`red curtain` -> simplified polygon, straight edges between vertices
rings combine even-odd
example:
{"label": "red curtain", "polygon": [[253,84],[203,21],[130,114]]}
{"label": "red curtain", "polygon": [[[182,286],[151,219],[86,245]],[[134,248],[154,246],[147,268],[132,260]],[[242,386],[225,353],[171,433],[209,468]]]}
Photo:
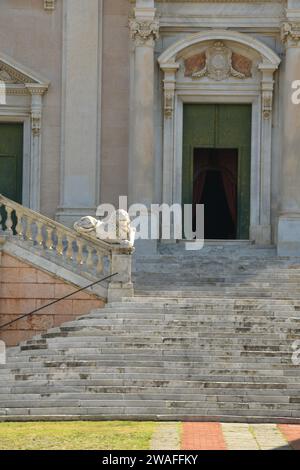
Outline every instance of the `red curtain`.
{"label": "red curtain", "polygon": [[193,204],[195,205],[201,203],[201,201],[205,185],[206,178],[208,171],[219,171],[221,175],[227,202],[234,225],[236,226],[237,222],[237,151],[234,149],[197,149],[194,158],[194,174],[193,197]]}
{"label": "red curtain", "polygon": [[218,158],[225,192],[226,196],[227,202],[234,225],[236,226],[237,222],[237,164],[236,151],[226,149],[218,152]]}
{"label": "red curtain", "polygon": [[210,158],[208,150],[203,149],[203,154],[199,155],[195,155],[194,162],[194,173],[193,196],[193,204],[195,205],[201,203],[201,201],[204,189],[207,173],[210,166]]}

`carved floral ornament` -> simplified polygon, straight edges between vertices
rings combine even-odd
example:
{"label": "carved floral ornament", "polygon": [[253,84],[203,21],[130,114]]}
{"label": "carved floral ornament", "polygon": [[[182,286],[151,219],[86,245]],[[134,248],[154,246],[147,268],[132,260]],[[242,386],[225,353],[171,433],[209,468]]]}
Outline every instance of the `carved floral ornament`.
{"label": "carved floral ornament", "polygon": [[185,77],[190,77],[195,80],[207,77],[216,81],[221,81],[231,77],[241,79],[245,79],[252,76],[252,62],[247,58],[235,53],[221,41],[217,41],[203,53],[194,55],[184,61],[185,73]]}
{"label": "carved floral ornament", "polygon": [[284,22],[281,27],[281,38],[282,42],[289,46],[299,46],[300,44],[300,23],[290,22]]}
{"label": "carved floral ornament", "polygon": [[136,46],[145,45],[153,46],[155,42],[159,37],[159,20],[156,18],[150,21],[144,20],[139,20],[132,17],[129,21],[130,35]]}
{"label": "carved floral ornament", "polygon": [[262,100],[263,116],[265,120],[270,119],[272,115],[273,103],[273,94],[270,90],[270,92],[264,93],[263,96]]}

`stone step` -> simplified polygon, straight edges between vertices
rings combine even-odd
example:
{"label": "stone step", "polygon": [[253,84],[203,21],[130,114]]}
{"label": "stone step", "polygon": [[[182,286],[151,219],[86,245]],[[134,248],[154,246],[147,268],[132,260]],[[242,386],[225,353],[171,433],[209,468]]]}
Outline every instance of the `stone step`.
{"label": "stone step", "polygon": [[153,289],[145,295],[137,295],[132,298],[123,298],[122,302],[112,302],[105,308],[121,308],[129,304],[132,306],[138,304],[146,306],[148,304],[163,307],[169,305],[174,305],[183,306],[188,305],[192,306],[200,303],[205,306],[210,304],[217,305],[220,307],[230,305],[236,308],[240,305],[244,306],[245,305],[254,306],[258,306],[262,307],[265,306],[269,309],[276,305],[289,306],[295,306],[300,307],[300,299],[292,300],[288,301],[280,299],[254,299],[245,297],[241,299],[232,298],[216,299],[209,297],[199,296],[198,290],[189,292],[185,291],[166,292],[166,296],[162,297],[158,295],[154,296]]}
{"label": "stone step", "polygon": [[[72,366],[79,367],[83,365],[94,365],[99,366],[104,365],[108,367],[118,366],[121,367],[125,366],[136,367],[147,365],[148,368],[153,367],[167,367],[171,368],[190,367],[194,367],[200,370],[202,368],[208,373],[217,370],[234,374],[236,369],[243,369],[249,373],[267,371],[275,371],[277,368],[282,374],[293,375],[298,373],[298,368],[291,363],[285,363],[288,358],[284,356],[284,371],[282,368],[283,362],[272,360],[272,355],[269,362],[262,362],[252,357],[251,362],[249,356],[242,363],[244,356],[233,356],[231,352],[226,356],[220,351],[219,355],[215,355],[213,364],[209,367],[205,362],[212,356],[185,354],[181,354],[170,356],[162,355],[154,357],[150,354],[120,354],[102,355],[101,352],[91,354],[83,353],[85,354],[59,355],[27,356],[27,358],[9,358],[6,365],[1,366],[0,374],[5,374],[7,370],[19,370],[29,367],[33,369],[46,365],[48,367]],[[226,370],[226,366],[231,366]]]}
{"label": "stone step", "polygon": [[[214,355],[212,355],[213,350],[207,349],[204,351],[194,348],[188,349],[171,349],[158,351],[156,348],[149,348],[141,350],[139,347],[135,348],[118,348],[117,344],[115,348],[102,348],[99,352],[102,358],[108,357],[117,359],[128,358],[134,358],[143,357],[146,361],[147,359],[162,358],[165,360],[182,360],[187,359],[210,364],[213,359],[215,364],[222,364],[227,365],[243,363],[251,364],[256,367],[260,364],[269,364],[273,366],[277,364],[281,367],[285,367],[292,364],[292,352],[276,351],[258,351],[254,350],[233,352],[233,351],[224,352],[223,350],[216,351]],[[36,351],[36,357],[39,357],[39,351]],[[50,358],[53,352],[49,353]],[[76,348],[72,354],[76,353]],[[88,351],[88,347],[84,350]]]}
{"label": "stone step", "polygon": [[181,394],[201,394],[201,396],[211,396],[215,397],[220,395],[237,396],[268,395],[284,397],[299,398],[299,390],[297,387],[291,388],[279,382],[264,382],[268,387],[253,383],[251,389],[247,387],[247,383],[243,383],[244,387],[242,388],[235,384],[230,387],[204,387],[202,383],[209,383],[209,381],[199,382],[200,381],[179,380],[129,379],[92,380],[71,378],[66,378],[62,381],[58,381],[54,382],[37,378],[26,381],[8,382],[1,389],[2,393],[20,394],[37,393],[42,393],[48,395],[54,392],[86,392],[91,394],[98,393],[116,393],[121,394],[146,392],[152,395],[158,393],[167,394],[171,392]]}
{"label": "stone step", "polygon": [[271,381],[273,377],[282,378],[282,381],[293,381],[295,376],[297,378],[297,367],[286,369],[283,373],[282,369],[278,369],[269,365],[269,368],[265,367],[255,367],[247,369],[240,364],[227,364],[227,369],[225,363],[224,368],[218,367],[212,369],[206,368],[200,364],[181,363],[179,362],[148,365],[149,364],[137,365],[109,365],[92,361],[77,361],[72,362],[64,361],[60,362],[46,361],[44,363],[26,364],[20,367],[5,366],[8,368],[1,370],[1,377],[12,377],[29,375],[33,374],[43,374],[66,373],[64,374],[75,373],[80,374],[85,373],[94,374],[92,373],[123,374],[134,374],[138,373],[149,374],[165,374],[178,376],[195,374],[197,380],[203,376],[210,378],[221,375],[226,378],[231,375],[232,381],[251,379],[255,381],[267,379],[268,377]]}
{"label": "stone step", "polygon": [[[122,394],[123,401],[137,401],[146,400],[161,401],[170,400],[179,402],[184,401],[190,402],[213,403],[223,402],[234,403],[245,403],[287,404],[291,403],[295,405],[300,403],[300,397],[271,395],[271,390],[268,395],[221,395],[213,396],[198,395],[181,392],[183,394],[168,392],[170,393],[156,392],[146,392],[142,391],[138,393],[133,392]],[[85,400],[90,402],[96,400],[107,401],[120,400],[120,393],[105,393],[71,392],[56,392],[54,393],[35,393],[27,394],[23,393],[23,399],[27,401],[33,401],[35,405],[37,400]],[[13,403],[9,406],[14,406],[14,403],[20,402],[20,398],[17,391],[13,396],[9,393],[0,393],[0,398],[2,403]]]}
{"label": "stone step", "polygon": [[64,370],[62,369],[57,371],[50,370],[39,372],[32,371],[28,372],[24,371],[10,375],[10,374],[3,376],[6,380],[5,386],[12,385],[15,381],[20,382],[33,381],[78,380],[83,384],[88,385],[92,385],[95,381],[104,384],[108,381],[122,385],[131,381],[135,383],[138,381],[143,382],[147,381],[154,382],[169,382],[174,381],[183,382],[192,380],[196,383],[198,388],[206,389],[211,388],[230,388],[234,389],[245,388],[249,389],[254,388],[264,388],[274,389],[279,388],[287,390],[300,388],[296,377],[284,377],[285,380],[274,382],[277,377],[271,377],[271,381],[264,380],[264,377],[257,378],[257,380],[251,380],[251,378],[244,376],[242,381],[232,381],[229,377],[225,377],[220,380],[213,381],[213,376],[208,375],[203,378],[201,374],[198,374],[193,371],[189,372],[184,371],[176,374],[169,371],[160,371],[155,373],[150,370],[145,372],[122,372],[122,370],[117,370],[110,372],[101,372],[91,369],[88,371],[80,371]]}
{"label": "stone step", "polygon": [[[223,402],[194,401],[181,400],[156,400],[152,399],[148,400],[136,400],[126,398],[122,399],[102,399],[78,400],[66,398],[62,399],[45,399],[43,398],[39,400],[38,408],[53,408],[53,410],[60,407],[71,407],[78,408],[78,410],[92,408],[96,408],[100,411],[107,408],[113,410],[117,408],[124,407],[126,411],[132,408],[138,408],[145,409],[149,408],[162,409],[169,411],[173,409],[187,409],[201,411],[212,409],[225,410],[227,411],[232,410],[252,410],[261,411],[265,410],[285,412],[292,412],[300,418],[300,408],[298,404],[290,403],[268,403],[248,402],[248,403],[236,401],[232,402],[227,401]],[[6,400],[2,403],[4,408],[25,409],[30,409],[30,415],[37,406],[36,400],[24,400],[20,401],[12,400]]]}
{"label": "stone step", "polygon": [[234,422],[233,416],[238,417],[245,417],[249,422],[249,415],[252,422],[257,422],[257,418],[262,417],[264,421],[279,422],[284,418],[291,418],[291,422],[296,423],[295,417],[299,420],[300,416],[300,412],[292,410],[278,410],[267,407],[259,409],[253,408],[245,408],[239,409],[233,406],[228,408],[222,406],[212,407],[203,407],[203,409],[183,408],[164,407],[160,408],[143,406],[137,407],[115,407],[105,406],[87,407],[85,403],[83,408],[78,406],[72,407],[64,406],[60,407],[38,408],[16,408],[0,410],[0,419],[4,416],[20,417],[27,421],[28,415],[34,420],[40,420],[43,418],[48,421],[52,415],[52,419],[57,420],[66,419],[67,416],[72,416],[72,419],[83,419],[84,418],[114,420],[121,416],[128,421],[137,419],[146,421],[155,419],[164,420],[167,418],[173,421],[185,421],[188,417],[193,421],[203,421],[203,417],[208,417],[210,422],[214,416],[214,420],[220,421],[224,421],[224,415],[230,417],[228,422]]}
{"label": "stone step", "polygon": [[183,320],[196,317],[194,316],[198,314],[200,319],[205,314],[209,315],[220,316],[225,319],[231,315],[244,316],[244,315],[263,316],[271,315],[275,318],[281,318],[284,320],[290,317],[298,318],[300,307],[292,305],[279,305],[275,307],[267,309],[262,305],[258,305],[255,307],[247,305],[242,306],[212,305],[214,304],[206,305],[199,302],[193,306],[188,305],[174,306],[168,304],[160,306],[146,307],[138,307],[139,304],[124,306],[124,308],[106,309],[101,312],[95,311],[84,317],[79,317],[79,321],[91,318],[116,319],[128,318],[131,319],[138,319],[142,316],[151,319],[163,319],[166,314],[166,320],[172,319],[172,315]]}
{"label": "stone step", "polygon": [[[129,319],[125,322],[119,319],[115,321],[88,319],[70,323],[63,326],[59,329],[60,333],[73,333],[93,331],[101,331],[105,333],[110,332],[117,333],[124,332],[131,332],[134,326],[135,331],[144,332],[155,335],[159,332],[163,331],[187,333],[194,332],[196,327],[202,330],[202,328],[206,329],[210,328],[229,330],[243,329],[262,330],[271,329],[278,332],[300,329],[300,315],[299,319],[282,321],[280,318],[272,319],[259,318],[257,321],[250,318],[247,320],[243,319],[235,319],[231,321],[227,318],[224,319],[216,317],[211,319],[203,317],[202,319],[196,318],[190,322],[186,320],[175,320],[155,321],[151,319],[144,321],[137,322],[133,319]],[[49,333],[53,332],[49,329]]]}
{"label": "stone step", "polygon": [[[202,326],[200,331],[192,328],[187,328],[183,334],[182,328],[166,328],[159,331],[156,329],[149,329],[135,328],[134,335],[130,328],[116,328],[86,327],[80,328],[68,327],[57,333],[47,333],[42,335],[42,338],[48,340],[51,345],[51,340],[72,339],[81,338],[81,340],[85,338],[99,338],[99,342],[113,342],[115,341],[126,342],[130,340],[139,341],[144,339],[157,342],[164,341],[169,338],[176,340],[185,340],[201,338],[224,338],[235,343],[238,339],[242,343],[244,338],[249,338],[253,339],[253,334],[258,339],[267,339],[274,340],[286,337],[287,339],[300,337],[300,328],[283,327],[278,328],[272,325],[268,326],[247,326],[223,327],[216,324],[213,326]],[[239,338],[232,338],[231,335],[239,333]]]}
{"label": "stone step", "polygon": [[300,400],[299,367],[292,364],[293,342],[300,339],[300,260],[278,259],[273,249],[259,250],[248,243],[225,245],[218,242],[197,253],[186,253],[180,243],[176,249],[162,246],[161,250],[171,250],[169,255],[135,258],[133,270],[137,295],[108,305],[76,320],[37,336],[8,352],[8,364],[0,368],[0,420],[21,419],[190,419],[246,421],[300,422]]}

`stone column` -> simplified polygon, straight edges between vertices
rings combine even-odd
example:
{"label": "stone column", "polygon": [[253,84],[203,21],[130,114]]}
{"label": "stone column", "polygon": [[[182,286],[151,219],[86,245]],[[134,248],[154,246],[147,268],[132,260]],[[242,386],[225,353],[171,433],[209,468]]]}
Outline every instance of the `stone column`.
{"label": "stone column", "polygon": [[31,157],[30,180],[30,193],[29,206],[31,209],[39,212],[40,208],[40,190],[41,168],[41,136],[42,114],[42,100],[43,94],[47,91],[48,87],[47,85],[33,84],[26,84],[27,89],[31,95]]}
{"label": "stone column", "polygon": [[[282,25],[282,40],[286,46],[285,69],[285,76],[282,85],[284,88],[284,105],[282,155],[281,178],[281,204],[279,217],[278,234],[278,251],[279,255],[296,256],[300,256],[300,146],[300,106],[293,103],[292,98],[292,83],[296,80],[300,80],[300,22],[287,22]],[[300,15],[300,8],[298,12]]]}
{"label": "stone column", "polygon": [[[132,153],[129,159],[129,203],[145,204],[148,208],[153,201],[154,195],[155,159],[154,158],[154,46],[159,34],[159,23],[155,16],[156,11],[155,8],[143,7],[134,9],[134,16],[129,22],[131,38],[134,42],[135,47],[134,68],[133,106],[132,139]],[[150,5],[154,2],[150,1]]]}

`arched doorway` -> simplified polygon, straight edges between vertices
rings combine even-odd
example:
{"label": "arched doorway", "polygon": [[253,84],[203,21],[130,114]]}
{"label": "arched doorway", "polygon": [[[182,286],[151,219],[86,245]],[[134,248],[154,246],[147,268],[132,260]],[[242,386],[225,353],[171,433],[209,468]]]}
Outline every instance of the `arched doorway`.
{"label": "arched doorway", "polygon": [[[161,54],[158,61],[164,77],[163,157],[162,202],[172,205],[192,200],[192,175],[189,173],[189,181],[185,181],[186,165],[184,137],[185,107],[191,105],[243,105],[252,110],[251,117],[250,138],[246,145],[249,157],[240,159],[243,149],[239,150],[239,162],[247,162],[247,180],[243,180],[241,189],[238,193],[242,199],[242,210],[238,208],[238,219],[237,238],[242,239],[249,238],[259,244],[270,244],[272,240],[271,209],[271,179],[272,129],[274,74],[280,63],[280,58],[272,49],[250,35],[228,30],[210,30],[190,35],[174,43]],[[201,129],[207,129],[207,139],[192,147],[197,148],[213,147],[209,140],[211,128],[204,118]],[[215,148],[238,148],[236,142],[214,145]],[[231,137],[237,130],[232,124],[226,137]],[[189,149],[189,162],[193,161],[193,152]],[[248,210],[245,202],[246,198],[248,202]]]}

